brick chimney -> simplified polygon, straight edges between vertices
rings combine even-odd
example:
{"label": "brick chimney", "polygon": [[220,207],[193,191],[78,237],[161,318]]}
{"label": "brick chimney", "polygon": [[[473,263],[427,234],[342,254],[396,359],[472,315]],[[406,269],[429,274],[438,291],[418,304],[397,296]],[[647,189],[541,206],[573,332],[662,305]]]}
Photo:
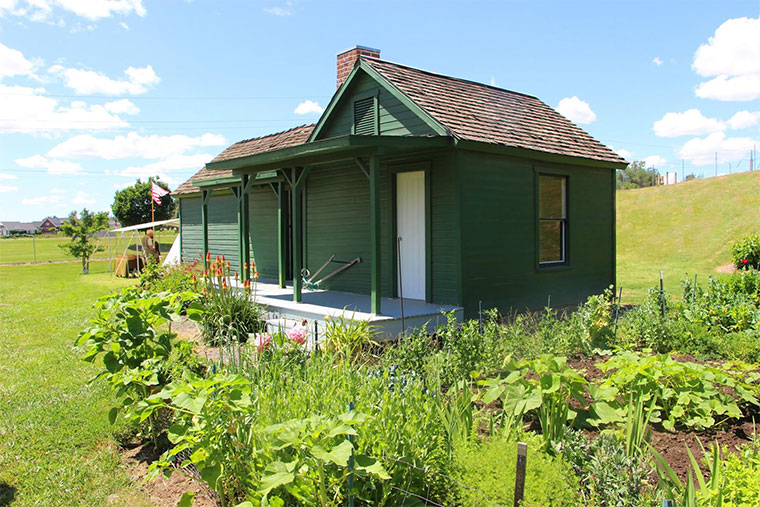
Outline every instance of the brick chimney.
{"label": "brick chimney", "polygon": [[353,69],[356,62],[360,56],[365,56],[375,58],[380,58],[380,50],[357,45],[353,48],[343,51],[337,55],[337,87],[340,87],[343,82],[348,76]]}

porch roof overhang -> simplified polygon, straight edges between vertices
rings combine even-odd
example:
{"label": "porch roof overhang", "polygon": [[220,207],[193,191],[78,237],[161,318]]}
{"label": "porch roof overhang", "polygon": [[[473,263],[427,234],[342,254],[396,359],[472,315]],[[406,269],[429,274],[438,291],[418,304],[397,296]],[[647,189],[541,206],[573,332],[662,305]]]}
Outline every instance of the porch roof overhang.
{"label": "porch roof overhang", "polygon": [[[449,136],[435,136],[427,137],[348,135],[310,142],[298,145],[230,160],[208,163],[205,167],[215,170],[233,170],[233,177],[242,175],[286,167],[295,167],[354,158],[373,154],[388,155],[439,150],[453,147],[455,141]],[[230,184],[233,179],[223,181],[206,180],[211,185]]]}

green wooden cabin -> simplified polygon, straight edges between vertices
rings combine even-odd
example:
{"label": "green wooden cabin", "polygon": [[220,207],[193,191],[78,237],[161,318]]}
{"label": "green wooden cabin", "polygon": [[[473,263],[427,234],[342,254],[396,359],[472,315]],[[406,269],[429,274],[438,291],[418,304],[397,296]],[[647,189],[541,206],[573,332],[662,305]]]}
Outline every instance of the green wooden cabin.
{"label": "green wooden cabin", "polygon": [[254,260],[261,279],[292,286],[293,301],[301,301],[303,291],[302,270],[315,271],[331,256],[344,261],[360,258],[360,262],[323,283],[327,290],[371,295],[372,313],[383,314],[382,298],[404,298],[462,307],[466,318],[476,315],[479,307],[518,310],[575,304],[615,283],[615,172],[627,162],[536,97],[380,60],[378,51],[357,47],[338,55],[339,87],[318,123],[231,145],[174,193],[180,200],[182,260],[190,261],[208,250],[213,256],[224,254],[238,272],[243,262]]}

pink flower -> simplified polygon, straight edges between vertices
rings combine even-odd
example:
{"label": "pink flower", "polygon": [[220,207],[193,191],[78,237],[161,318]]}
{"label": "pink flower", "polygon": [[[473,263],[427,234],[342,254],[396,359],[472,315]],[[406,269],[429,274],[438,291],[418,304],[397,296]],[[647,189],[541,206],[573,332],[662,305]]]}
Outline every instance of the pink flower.
{"label": "pink flower", "polygon": [[297,326],[287,331],[287,337],[293,342],[300,345],[305,345],[308,332],[307,327],[302,326]]}
{"label": "pink flower", "polygon": [[272,337],[265,333],[261,333],[256,336],[254,341],[254,345],[259,353],[263,352],[270,346],[272,341]]}

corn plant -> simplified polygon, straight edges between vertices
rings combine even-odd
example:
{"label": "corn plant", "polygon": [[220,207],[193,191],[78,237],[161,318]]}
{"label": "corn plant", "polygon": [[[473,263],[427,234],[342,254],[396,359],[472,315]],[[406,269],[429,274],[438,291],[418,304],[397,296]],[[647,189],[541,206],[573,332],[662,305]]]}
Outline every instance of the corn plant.
{"label": "corn plant", "polygon": [[324,347],[327,352],[335,355],[345,361],[354,361],[358,359],[363,349],[375,343],[374,340],[375,332],[369,321],[354,318],[355,314],[350,317],[346,317],[344,310],[339,317],[325,317]]}

